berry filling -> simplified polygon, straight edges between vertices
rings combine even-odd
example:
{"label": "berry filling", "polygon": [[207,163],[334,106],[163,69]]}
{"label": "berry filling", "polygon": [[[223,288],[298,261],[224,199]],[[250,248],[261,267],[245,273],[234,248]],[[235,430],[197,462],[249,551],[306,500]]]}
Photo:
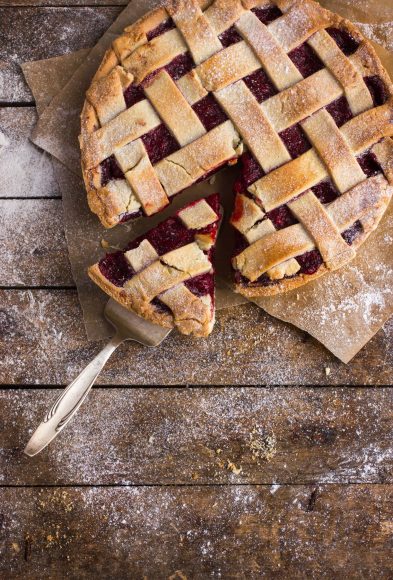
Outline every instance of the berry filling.
{"label": "berry filling", "polygon": [[316,197],[320,200],[320,202],[324,204],[332,202],[340,196],[339,191],[335,187],[333,183],[329,179],[321,182],[315,186],[311,188]]}
{"label": "berry filling", "polygon": [[210,295],[213,299],[214,295],[214,282],[212,274],[207,273],[195,277],[185,281],[184,283],[187,288],[197,296]]}
{"label": "berry filling", "polygon": [[108,182],[114,179],[123,179],[124,175],[116,160],[115,156],[111,154],[111,156],[102,161],[100,165],[101,171],[101,186],[103,187],[108,184]]}
{"label": "berry filling", "polygon": [[282,16],[282,12],[280,10],[277,6],[270,6],[265,8],[261,7],[253,8],[252,11],[257,17],[260,21],[266,25],[273,21]]}
{"label": "berry filling", "polygon": [[168,65],[164,67],[173,80],[177,80],[184,75],[194,68],[194,62],[189,52],[176,56]]}
{"label": "berry filling", "polygon": [[388,99],[388,93],[385,84],[379,76],[375,75],[374,76],[370,76],[363,78],[369,90],[373,100],[374,106],[379,106],[384,104]]}
{"label": "berry filling", "polygon": [[310,76],[325,67],[314,50],[306,42],[290,52],[288,55],[292,61],[298,69],[304,78],[306,78]]}
{"label": "berry filling", "polygon": [[349,56],[355,52],[359,46],[359,42],[352,37],[350,33],[343,29],[339,29],[334,27],[330,27],[326,29],[326,30],[346,56]]}
{"label": "berry filling", "polygon": [[219,39],[221,42],[224,48],[225,48],[242,40],[243,40],[239,33],[237,31],[234,25],[228,29],[224,31],[220,36],[219,34]]}
{"label": "berry filling", "polygon": [[207,131],[211,130],[215,127],[223,123],[227,120],[227,117],[224,111],[223,111],[213,95],[209,94],[208,95],[193,105],[193,109],[198,116]]}
{"label": "berry filling", "polygon": [[168,31],[175,28],[175,24],[171,18],[170,18],[161,23],[155,28],[150,31],[146,34],[148,41],[149,41],[158,36],[159,36]]}
{"label": "berry filling", "polygon": [[146,149],[152,164],[155,164],[165,157],[173,153],[179,149],[179,145],[175,139],[164,124],[160,124],[159,126],[153,129],[141,137]]}
{"label": "berry filling", "polygon": [[99,268],[102,274],[113,284],[120,287],[124,285],[127,280],[131,279],[135,272],[133,270],[124,256],[123,252],[119,251],[114,253],[106,255],[99,263]]}
{"label": "berry filling", "polygon": [[135,85],[131,84],[124,92],[124,98],[126,103],[126,107],[129,108],[138,102],[146,98],[143,90],[141,86],[139,85]]}
{"label": "berry filling", "polygon": [[354,117],[349,106],[349,104],[345,96],[343,96],[330,103],[326,108],[326,109],[332,117],[339,128]]}
{"label": "berry filling", "polygon": [[353,225],[342,233],[342,236],[348,245],[352,245],[355,239],[363,232],[363,228],[360,221],[356,221]]}
{"label": "berry filling", "polygon": [[314,274],[319,268],[323,263],[323,259],[320,253],[317,249],[314,249],[301,255],[296,258],[301,267],[299,273],[310,275]]}
{"label": "berry filling", "polygon": [[382,169],[374,153],[369,151],[356,158],[363,171],[367,176],[367,177],[371,177],[376,175],[382,172]]}
{"label": "berry filling", "polygon": [[277,93],[275,88],[264,71],[262,69],[258,69],[258,70],[243,78],[243,80],[259,103],[264,101]]}
{"label": "berry filling", "polygon": [[263,170],[259,164],[249,151],[241,155],[241,177],[245,187],[247,187],[262,177],[264,174]]}
{"label": "berry filling", "polygon": [[272,222],[276,229],[282,229],[292,225],[298,223],[295,217],[290,210],[285,204],[266,213],[266,215]]}
{"label": "berry filling", "polygon": [[307,138],[305,133],[299,124],[295,124],[280,133],[280,136],[293,160],[298,157],[310,149],[311,145]]}

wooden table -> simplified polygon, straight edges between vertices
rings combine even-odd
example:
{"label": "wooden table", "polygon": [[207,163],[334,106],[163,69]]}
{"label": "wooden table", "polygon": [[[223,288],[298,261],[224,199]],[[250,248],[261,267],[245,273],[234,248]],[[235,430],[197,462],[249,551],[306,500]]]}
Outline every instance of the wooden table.
{"label": "wooden table", "polygon": [[66,8],[59,0],[19,0],[0,0],[0,127],[10,140],[9,150],[0,160],[0,235],[2,242],[0,257],[1,400],[0,437],[0,578],[13,578],[189,578],[392,578],[393,571],[391,555],[393,495],[392,396],[391,382],[393,321],[389,322],[348,366],[340,363],[321,346],[301,332],[268,316],[251,304],[220,312],[215,332],[207,342],[172,335],[161,347],[151,352],[134,344],[123,345],[107,366],[89,400],[72,424],[47,450],[33,460],[21,455],[25,442],[60,390],[102,346],[86,341],[63,234],[61,200],[48,157],[28,143],[28,135],[36,119],[34,103],[17,63],[54,56],[94,44],[122,8],[106,0],[84,7],[85,0],[68,0]]}

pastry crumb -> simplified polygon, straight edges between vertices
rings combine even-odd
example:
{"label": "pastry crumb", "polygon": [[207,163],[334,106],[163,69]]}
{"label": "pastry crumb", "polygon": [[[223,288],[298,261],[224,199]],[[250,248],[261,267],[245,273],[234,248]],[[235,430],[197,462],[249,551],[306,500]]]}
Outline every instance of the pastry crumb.
{"label": "pastry crumb", "polygon": [[15,553],[19,553],[21,549],[18,543],[14,542],[11,545],[12,549]]}
{"label": "pastry crumb", "polygon": [[209,183],[209,184],[213,185],[215,183],[216,179],[216,175],[214,175],[210,178]]}
{"label": "pastry crumb", "polygon": [[300,299],[300,294],[296,294],[296,298],[298,302]]}
{"label": "pastry crumb", "polygon": [[102,240],[101,238],[101,245],[103,249],[109,249],[110,247],[110,245],[108,241],[103,238]]}
{"label": "pastry crumb", "polygon": [[228,470],[232,471],[235,475],[239,475],[242,471],[242,467],[241,466],[237,467],[233,462],[228,459],[227,461],[227,465],[226,466]]}
{"label": "pastry crumb", "polygon": [[269,461],[275,456],[277,452],[276,445],[276,438],[274,434],[268,434],[261,436],[256,428],[254,428],[250,435],[249,447],[251,451],[253,459],[256,461],[261,460]]}
{"label": "pastry crumb", "polygon": [[325,367],[325,372],[326,376],[329,376],[331,372],[331,371],[330,367]]}

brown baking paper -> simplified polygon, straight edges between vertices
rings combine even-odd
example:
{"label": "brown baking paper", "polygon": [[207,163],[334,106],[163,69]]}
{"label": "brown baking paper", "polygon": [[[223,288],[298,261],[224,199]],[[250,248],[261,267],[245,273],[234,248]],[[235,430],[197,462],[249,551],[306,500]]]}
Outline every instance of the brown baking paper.
{"label": "brown baking paper", "polygon": [[[225,206],[230,206],[234,170],[224,170],[217,175],[214,183],[201,184],[178,196],[167,210],[152,218],[144,218],[118,226],[112,230],[105,230],[88,208],[80,170],[80,155],[77,138],[79,131],[79,114],[83,104],[85,93],[106,49],[115,35],[158,3],[138,0],[128,5],[92,50],[85,50],[57,58],[21,65],[28,83],[36,99],[40,118],[32,136],[32,141],[55,157],[54,168],[63,196],[65,230],[72,269],[83,311],[88,339],[98,339],[111,335],[111,330],[103,318],[102,311],[107,297],[90,282],[86,274],[86,268],[103,254],[100,244],[103,239],[113,248],[121,248],[130,238],[143,233],[189,200],[216,190],[227,194],[221,196]],[[256,304],[273,316],[291,323],[312,335],[344,362],[348,362],[379,329],[393,312],[393,211],[391,206],[378,228],[361,248],[356,259],[344,269],[334,272],[299,289],[280,296],[255,300]],[[320,3],[359,24],[364,34],[375,41],[384,42],[389,36],[387,29],[393,28],[393,2],[368,1],[367,6],[347,0],[327,0]],[[223,282],[218,282],[217,307],[221,308],[241,304],[245,299],[229,290],[230,276],[228,265],[230,232],[226,221],[222,227],[217,255],[221,258],[217,266]],[[377,50],[389,72],[393,77],[393,55],[377,45]],[[226,216],[231,211],[226,207]]]}

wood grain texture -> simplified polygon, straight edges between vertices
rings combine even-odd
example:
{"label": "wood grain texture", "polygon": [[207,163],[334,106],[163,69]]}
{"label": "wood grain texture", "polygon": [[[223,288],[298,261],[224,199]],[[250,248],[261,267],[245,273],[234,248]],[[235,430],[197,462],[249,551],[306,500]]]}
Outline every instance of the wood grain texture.
{"label": "wood grain texture", "polygon": [[325,389],[301,388],[212,388],[95,389],[77,416],[66,429],[43,453],[32,459],[24,456],[22,452],[33,427],[40,422],[60,391],[48,390],[0,390],[0,404],[3,419],[0,428],[0,450],[3,485],[71,484],[75,485],[120,484],[205,484],[254,483],[262,484],[393,483],[393,451],[391,447],[391,429],[393,410],[393,390],[388,388],[374,389],[338,388]]}
{"label": "wood grain texture", "polygon": [[2,178],[0,182],[0,198],[24,197],[28,198],[39,197],[60,196],[59,188],[55,179],[49,155],[31,143],[29,137],[37,119],[35,109],[31,107],[5,107],[0,109],[0,129],[9,142],[6,149],[2,153],[0,161],[1,173]]}
{"label": "wood grain texture", "polygon": [[[248,304],[218,312],[217,321],[214,331],[208,340],[199,340],[173,333],[156,349],[147,349],[135,343],[125,343],[115,353],[100,376],[98,383],[119,385],[182,384],[224,385],[233,384],[369,384],[389,384],[391,380],[393,352],[391,348],[393,321],[388,322],[348,366],[339,362],[319,344],[292,326],[272,318],[252,304]],[[0,343],[1,384],[68,384],[97,352],[102,344],[86,341],[76,292],[72,290],[0,290],[0,302],[2,339]],[[330,375],[326,376],[326,368],[330,368]],[[15,366],[15,357],[19,362]]]}
{"label": "wood grain texture", "polygon": [[27,199],[2,199],[0,203],[0,242],[2,249],[0,256],[0,286],[74,286],[68,256],[63,227],[61,199],[43,199],[39,200]]}
{"label": "wood grain texture", "polygon": [[0,102],[24,102],[33,100],[31,93],[25,81],[19,65],[26,61],[43,59],[71,52],[79,49],[93,46],[117,16],[122,8],[118,6],[95,7],[48,7],[0,7],[0,36],[2,40],[0,44]]}
{"label": "wood grain texture", "polygon": [[0,489],[2,524],[0,571],[13,579],[38,578],[148,578],[177,580],[215,578],[392,578],[391,545],[393,499],[391,486],[369,485],[335,486],[285,486],[275,490],[266,486],[130,488]]}

